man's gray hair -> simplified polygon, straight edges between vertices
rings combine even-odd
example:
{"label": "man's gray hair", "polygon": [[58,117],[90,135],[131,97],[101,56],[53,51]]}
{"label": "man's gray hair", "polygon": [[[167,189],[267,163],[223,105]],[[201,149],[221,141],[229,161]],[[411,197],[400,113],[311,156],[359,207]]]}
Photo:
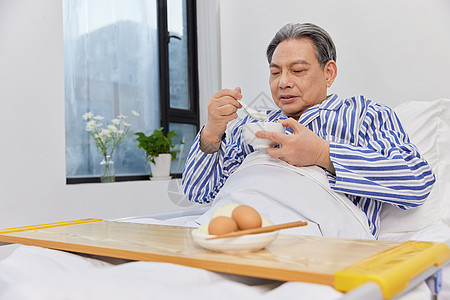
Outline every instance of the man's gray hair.
{"label": "man's gray hair", "polygon": [[277,46],[282,42],[286,40],[293,39],[307,38],[311,40],[315,46],[315,54],[321,66],[324,67],[326,63],[330,60],[336,61],[337,57],[335,46],[331,37],[323,28],[311,23],[291,23],[284,26],[277,32],[268,46],[266,54],[269,64],[271,63],[273,54]]}

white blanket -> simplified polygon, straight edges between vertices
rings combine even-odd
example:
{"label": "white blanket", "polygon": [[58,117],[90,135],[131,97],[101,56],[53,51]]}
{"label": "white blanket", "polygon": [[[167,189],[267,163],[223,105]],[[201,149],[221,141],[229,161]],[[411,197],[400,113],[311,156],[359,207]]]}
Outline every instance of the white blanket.
{"label": "white blanket", "polygon": [[282,233],[349,238],[374,239],[369,231],[367,219],[364,213],[359,209],[345,196],[330,189],[325,172],[320,168],[315,166],[309,167],[295,167],[278,159],[271,159],[266,151],[258,151],[248,155],[242,164],[228,179],[216,197],[211,209],[196,221],[198,225],[209,222],[211,215],[217,207],[221,207],[228,203],[233,203],[250,205],[275,224],[300,220],[308,221],[308,226],[286,230]]}
{"label": "white blanket", "polygon": [[[282,300],[297,299],[331,300],[342,298],[341,293],[328,286],[298,282],[282,282],[262,280],[241,276],[228,275],[204,270],[166,263],[144,262],[132,262],[119,265],[112,265],[65,252],[29,246],[20,246],[12,255],[0,262],[0,300],[95,300],[102,299],[115,300],[178,299],[191,300],[210,299],[221,300],[238,299]],[[422,285],[401,298],[405,300],[430,300],[430,293],[426,285]]]}

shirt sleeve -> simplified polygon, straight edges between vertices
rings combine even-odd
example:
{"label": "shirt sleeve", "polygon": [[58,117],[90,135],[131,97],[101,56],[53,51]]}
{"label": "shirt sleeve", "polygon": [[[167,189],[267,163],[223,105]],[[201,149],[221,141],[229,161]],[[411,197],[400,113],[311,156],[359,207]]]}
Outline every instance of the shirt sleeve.
{"label": "shirt sleeve", "polygon": [[360,126],[357,145],[330,142],[330,156],[336,171],[336,176],[329,175],[330,186],[334,190],[340,192],[390,203],[404,209],[415,207],[421,205],[429,194],[435,181],[434,174],[426,161],[419,153],[417,149],[410,141],[394,111],[384,105],[369,105],[367,112]]}
{"label": "shirt sleeve", "polygon": [[195,139],[190,151],[183,173],[182,183],[184,193],[188,198],[191,201],[203,204],[212,202],[216,195],[227,179],[237,168],[242,162],[249,151],[248,147],[243,147],[241,140],[241,125],[245,122],[241,119],[233,128],[229,137],[222,140],[219,150],[213,153],[204,153],[200,148],[200,131]]}

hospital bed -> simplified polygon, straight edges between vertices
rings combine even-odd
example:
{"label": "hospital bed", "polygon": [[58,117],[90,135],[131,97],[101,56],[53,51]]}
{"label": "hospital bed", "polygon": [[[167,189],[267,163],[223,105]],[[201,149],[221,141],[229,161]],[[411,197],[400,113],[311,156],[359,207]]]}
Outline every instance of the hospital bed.
{"label": "hospital bed", "polygon": [[[12,255],[0,262],[0,299],[152,299],[151,295],[164,298],[203,299],[245,299],[383,299],[383,292],[378,284],[370,282],[345,294],[327,285],[297,281],[266,279],[262,276],[254,276],[221,270],[209,271],[199,267],[194,268],[185,264],[148,262],[143,261],[127,262],[120,259],[109,259],[105,256],[91,256],[33,246],[20,246]],[[436,185],[424,205],[414,210],[402,211],[390,206],[383,207],[379,243],[402,243],[408,241],[418,241],[443,243],[449,246],[450,230],[450,182],[446,179],[450,172],[450,100],[441,99],[429,102],[406,102],[395,109],[412,140],[431,165],[437,177]],[[437,266],[433,263],[412,279],[403,291],[394,296],[398,299],[431,299],[439,296],[439,299],[450,299],[450,269],[448,261],[442,261]],[[208,207],[198,209],[155,215],[113,220],[113,222],[173,225],[183,225],[208,211]]]}

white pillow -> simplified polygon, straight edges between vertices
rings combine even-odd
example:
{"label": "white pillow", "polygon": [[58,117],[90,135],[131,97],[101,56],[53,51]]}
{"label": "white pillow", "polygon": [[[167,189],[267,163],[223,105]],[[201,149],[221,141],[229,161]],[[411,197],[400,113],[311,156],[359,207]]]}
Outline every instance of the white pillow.
{"label": "white pillow", "polygon": [[381,216],[381,222],[380,233],[392,233],[418,231],[432,224],[444,222],[450,225],[450,113],[450,100],[446,99],[424,102],[406,102],[394,108],[412,142],[416,145],[420,152],[430,165],[434,172],[437,180],[432,191],[423,205],[417,208],[407,210],[403,210],[388,204],[383,205]]}

